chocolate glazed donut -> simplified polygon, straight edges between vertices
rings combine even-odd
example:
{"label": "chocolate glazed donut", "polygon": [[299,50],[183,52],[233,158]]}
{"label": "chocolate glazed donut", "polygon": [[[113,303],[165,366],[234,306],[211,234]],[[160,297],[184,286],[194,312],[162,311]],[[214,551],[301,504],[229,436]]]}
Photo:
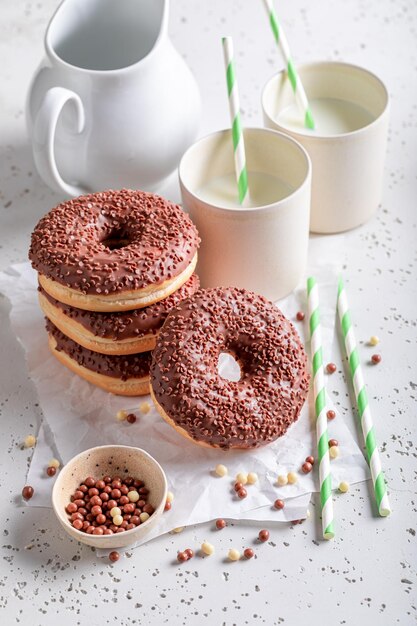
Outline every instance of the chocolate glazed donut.
{"label": "chocolate glazed donut", "polygon": [[39,282],[45,291],[60,302],[86,310],[106,312],[130,310],[147,306],[163,299],[176,291],[193,273],[197,260],[197,249],[200,241],[195,226],[181,207],[150,193],[128,190],[114,191],[110,190],[81,197],[62,203],[40,220],[32,235],[29,257],[39,274]]}
{"label": "chocolate glazed donut", "polygon": [[149,393],[149,371],[151,360],[150,352],[130,355],[106,355],[91,351],[81,346],[66,336],[48,320],[46,320],[49,347],[53,355],[64,365],[72,371],[89,382],[107,391],[118,395],[131,396],[145,395]]}
{"label": "chocolate glazed donut", "polygon": [[156,337],[169,311],[184,298],[193,294],[199,288],[199,279],[195,273],[178,290],[163,300],[143,308],[132,311],[125,311],[109,313],[87,311],[64,304],[53,298],[40,285],[38,289],[39,303],[46,317],[63,333],[75,342],[91,351],[112,355],[122,355],[135,354],[153,350],[156,344]]}
{"label": "chocolate glazed donut", "polygon": [[[292,423],[297,420],[308,393],[309,377],[306,368],[306,354],[294,327],[274,305],[261,296],[238,288],[217,288],[198,291],[195,295],[184,300],[170,312],[159,335],[153,355],[151,369],[151,394],[162,417],[178,431],[198,444],[226,449],[233,448],[248,449],[269,443],[284,434]],[[235,382],[222,378],[218,372],[218,356],[223,352],[232,354],[240,366],[241,374],[240,380]]]}

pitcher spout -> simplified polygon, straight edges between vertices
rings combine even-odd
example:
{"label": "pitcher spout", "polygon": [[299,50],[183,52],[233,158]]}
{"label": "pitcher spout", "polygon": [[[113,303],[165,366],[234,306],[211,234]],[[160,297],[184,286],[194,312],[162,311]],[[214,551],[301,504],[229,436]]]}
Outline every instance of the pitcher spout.
{"label": "pitcher spout", "polygon": [[112,72],[126,69],[144,61],[155,51],[167,35],[169,8],[169,0],[122,0],[118,2],[111,0],[63,0],[52,18],[45,36],[45,45],[47,53],[53,62],[89,72]]}

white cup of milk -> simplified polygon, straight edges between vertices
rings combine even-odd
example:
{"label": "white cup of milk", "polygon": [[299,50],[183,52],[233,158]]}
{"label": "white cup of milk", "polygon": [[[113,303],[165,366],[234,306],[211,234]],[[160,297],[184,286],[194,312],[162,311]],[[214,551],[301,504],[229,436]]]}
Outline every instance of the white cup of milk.
{"label": "white cup of milk", "polygon": [[381,200],[389,115],[389,99],[386,87],[378,77],[361,67],[339,62],[318,62],[298,66],[297,70],[308,97],[316,129],[310,131],[303,126],[303,119],[295,103],[293,92],[285,70],[274,76],[267,82],[262,94],[262,106],[265,126],[285,133],[300,142],[310,155],[313,170],[310,231],[320,233],[336,233],[354,228],[367,221],[375,212]]}
{"label": "white cup of milk", "polygon": [[197,227],[202,240],[197,269],[202,287],[235,286],[258,292],[271,300],[280,299],[292,291],[303,277],[307,258],[311,186],[311,163],[307,153],[300,144],[284,134],[261,128],[250,128],[244,130],[250,204],[244,207],[239,206],[234,165],[232,136],[229,129],[216,132],[199,140],[188,149],[180,162],[179,175],[183,205]]}

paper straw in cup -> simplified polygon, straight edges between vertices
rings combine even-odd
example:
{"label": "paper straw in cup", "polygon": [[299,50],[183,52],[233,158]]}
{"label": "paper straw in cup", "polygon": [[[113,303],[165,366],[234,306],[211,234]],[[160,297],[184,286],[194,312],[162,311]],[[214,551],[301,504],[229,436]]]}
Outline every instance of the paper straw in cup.
{"label": "paper straw in cup", "polygon": [[273,6],[273,0],[263,0],[269,17],[270,24],[275,40],[281,51],[286,64],[288,77],[295,95],[296,101],[304,117],[304,125],[308,128],[314,130],[315,126],[311,111],[303,85],[293,63],[288,43],[283,29],[279,22]]}
{"label": "paper straw in cup", "polygon": [[248,181],[245,150],[243,133],[241,121],[240,110],[238,87],[235,73],[233,49],[233,42],[231,37],[222,37],[227,86],[230,112],[234,154],[235,168],[238,191],[239,203],[244,206],[249,204],[249,196]]}
{"label": "paper straw in cup", "polygon": [[363,435],[365,442],[367,457],[370,468],[379,515],[385,517],[392,513],[387,493],[386,485],[379,453],[368,399],[361,365],[349,309],[346,291],[341,277],[338,286],[338,294],[337,307],[352,380]]}
{"label": "paper straw in cup", "polygon": [[331,540],[334,536],[332,492],[327,424],[326,403],[326,392],[325,388],[320,318],[318,286],[314,278],[310,277],[307,281],[308,311],[311,346],[311,354],[313,377],[313,386],[316,423],[317,442],[319,465],[320,499],[321,504],[323,537]]}

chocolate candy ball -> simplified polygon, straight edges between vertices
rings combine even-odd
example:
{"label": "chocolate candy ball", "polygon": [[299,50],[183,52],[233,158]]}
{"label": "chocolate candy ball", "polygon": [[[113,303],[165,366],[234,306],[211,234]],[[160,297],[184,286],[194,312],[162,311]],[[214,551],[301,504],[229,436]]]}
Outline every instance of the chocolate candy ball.
{"label": "chocolate candy ball", "polygon": [[91,508],[91,513],[93,516],[97,516],[101,514],[102,512],[102,508],[100,506],[96,505]]}
{"label": "chocolate candy ball", "polygon": [[311,472],[312,468],[312,464],[306,461],[302,464],[302,468],[301,468],[303,472],[304,473],[306,474]]}
{"label": "chocolate candy ball", "polygon": [[[34,490],[32,486],[26,485],[22,490],[22,495],[23,499],[27,501],[31,499],[32,498],[34,494]],[[75,510],[77,510],[76,507]]]}

